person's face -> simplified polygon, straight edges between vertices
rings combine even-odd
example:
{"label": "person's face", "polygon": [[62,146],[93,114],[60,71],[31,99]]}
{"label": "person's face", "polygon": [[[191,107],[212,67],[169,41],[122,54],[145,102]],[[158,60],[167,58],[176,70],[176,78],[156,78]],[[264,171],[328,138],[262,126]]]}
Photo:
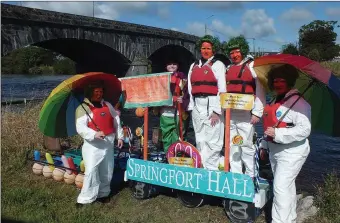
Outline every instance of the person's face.
{"label": "person's face", "polygon": [[175,63],[169,63],[171,64],[167,64],[166,68],[168,72],[176,72],[178,68],[178,65]]}
{"label": "person's face", "polygon": [[275,78],[273,81],[273,88],[277,95],[279,95],[287,93],[289,90],[289,88],[285,79],[281,78]]}
{"label": "person's face", "polygon": [[208,42],[203,42],[201,48],[201,54],[203,58],[207,60],[208,59],[212,57],[213,55],[213,51],[212,44]]}
{"label": "person's face", "polygon": [[241,53],[240,49],[235,49],[231,51],[230,52],[230,57],[233,63],[236,64],[240,63],[243,59],[243,57]]}
{"label": "person's face", "polygon": [[102,100],[103,96],[103,88],[95,88],[94,87],[92,96],[91,101],[100,102]]}

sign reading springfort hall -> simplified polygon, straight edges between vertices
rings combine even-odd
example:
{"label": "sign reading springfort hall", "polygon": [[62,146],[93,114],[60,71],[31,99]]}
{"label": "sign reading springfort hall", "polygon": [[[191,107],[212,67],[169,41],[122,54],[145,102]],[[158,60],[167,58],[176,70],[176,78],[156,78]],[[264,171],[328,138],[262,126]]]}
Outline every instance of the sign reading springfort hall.
{"label": "sign reading springfort hall", "polygon": [[138,159],[130,158],[127,164],[126,175],[127,179],[177,189],[197,193],[245,201],[248,202],[253,202],[254,192],[254,185],[252,179],[247,175],[228,172],[206,170],[202,168],[197,168],[185,167],[142,160]]}

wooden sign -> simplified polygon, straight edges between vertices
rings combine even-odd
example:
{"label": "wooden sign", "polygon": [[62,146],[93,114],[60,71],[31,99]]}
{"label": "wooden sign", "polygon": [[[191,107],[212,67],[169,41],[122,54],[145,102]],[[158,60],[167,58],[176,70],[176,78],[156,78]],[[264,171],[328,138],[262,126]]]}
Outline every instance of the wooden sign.
{"label": "wooden sign", "polygon": [[148,74],[129,77],[121,78],[120,79],[122,85],[122,89],[125,99],[124,108],[150,107],[161,106],[170,106],[173,104],[171,91],[170,90],[170,80],[171,72],[165,72],[163,73]]}
{"label": "wooden sign", "polygon": [[240,110],[252,110],[254,102],[254,95],[245,94],[227,93],[221,93],[220,96],[221,107],[225,109],[228,108]]}

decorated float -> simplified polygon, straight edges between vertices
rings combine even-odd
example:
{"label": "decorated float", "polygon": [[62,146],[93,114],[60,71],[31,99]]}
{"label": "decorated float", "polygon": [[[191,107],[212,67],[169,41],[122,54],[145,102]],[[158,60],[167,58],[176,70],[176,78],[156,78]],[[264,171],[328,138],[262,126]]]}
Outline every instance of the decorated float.
{"label": "decorated float", "polygon": [[[138,134],[143,138],[142,159],[130,157],[127,162],[125,174],[125,181],[129,181],[133,196],[137,199],[146,199],[152,197],[160,187],[171,189],[177,193],[179,199],[184,206],[193,208],[201,206],[205,200],[211,197],[219,198],[229,219],[233,222],[253,222],[260,214],[264,206],[272,197],[271,189],[269,180],[264,179],[259,177],[259,162],[256,162],[256,176],[254,180],[247,175],[234,173],[229,172],[229,146],[226,146],[225,151],[224,169],[219,171],[208,170],[203,168],[200,154],[198,150],[191,144],[182,140],[183,138],[180,131],[179,140],[171,145],[166,154],[161,152],[155,153],[148,152],[149,120],[149,109],[161,106],[172,106],[173,102],[170,90],[170,72],[163,73],[143,75],[125,78],[121,78],[122,89],[125,100],[124,108],[129,109],[136,108],[136,115],[144,118],[143,129],[137,129]],[[254,99],[252,96],[226,93],[221,96],[221,103],[226,112],[225,139],[225,145],[229,145],[230,119],[230,109],[236,109],[251,110]],[[258,144],[254,143],[256,149]]]}

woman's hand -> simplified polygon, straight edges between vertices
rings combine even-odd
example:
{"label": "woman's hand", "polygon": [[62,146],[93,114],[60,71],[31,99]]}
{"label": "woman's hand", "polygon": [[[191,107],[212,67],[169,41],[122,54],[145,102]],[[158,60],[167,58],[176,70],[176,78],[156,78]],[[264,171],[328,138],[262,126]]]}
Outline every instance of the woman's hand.
{"label": "woman's hand", "polygon": [[268,127],[264,133],[264,134],[273,138],[275,138],[275,128],[271,127]]}
{"label": "woman's hand", "polygon": [[118,148],[122,148],[123,146],[123,141],[124,140],[120,139],[118,141],[117,147],[118,145]]}
{"label": "woman's hand", "polygon": [[253,125],[259,122],[260,120],[260,118],[254,115],[252,115],[250,122],[250,124],[254,124]]}
{"label": "woman's hand", "polygon": [[214,112],[213,112],[209,119],[211,120],[211,126],[214,127],[219,121],[220,120],[219,115]]}
{"label": "woman's hand", "polygon": [[183,98],[184,97],[180,96],[177,98],[177,102],[182,103],[183,103]]}

